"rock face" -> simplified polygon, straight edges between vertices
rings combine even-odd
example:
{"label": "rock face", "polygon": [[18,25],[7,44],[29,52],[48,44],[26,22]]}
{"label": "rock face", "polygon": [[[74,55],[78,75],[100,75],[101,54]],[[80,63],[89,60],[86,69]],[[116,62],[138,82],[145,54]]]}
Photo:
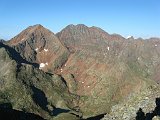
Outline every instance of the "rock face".
{"label": "rock face", "polygon": [[[160,110],[156,102],[160,95],[159,92],[160,91],[159,87],[155,85],[156,86],[148,87],[150,86],[144,87],[144,89],[140,92],[142,93],[136,94],[132,94],[134,95],[130,96],[122,102],[121,103],[114,106],[112,108],[109,114],[106,114],[104,118],[101,120],[109,120],[113,119],[118,120],[152,120],[154,116],[155,117],[158,116],[156,112],[156,107],[158,108],[158,112]],[[159,100],[158,101],[159,103]]]}
{"label": "rock face", "polygon": [[104,119],[115,119],[120,120],[124,119],[129,120],[135,119],[137,110],[141,107],[145,113],[149,113],[155,106],[154,100],[159,97],[160,67],[160,40],[157,38],[153,38],[146,40],[140,39],[135,39],[131,37],[127,39],[117,34],[113,34],[111,35],[99,28],[95,27],[90,27],[80,24],[78,25],[70,25],[65,28],[56,35],[42,26],[41,25],[37,25],[29,27],[18,35],[6,43],[0,43],[0,56],[1,60],[0,65],[2,66],[0,69],[0,86],[0,103],[11,103],[14,109],[36,114],[46,119],[87,119],[98,119],[102,117],[102,115],[107,114]]}

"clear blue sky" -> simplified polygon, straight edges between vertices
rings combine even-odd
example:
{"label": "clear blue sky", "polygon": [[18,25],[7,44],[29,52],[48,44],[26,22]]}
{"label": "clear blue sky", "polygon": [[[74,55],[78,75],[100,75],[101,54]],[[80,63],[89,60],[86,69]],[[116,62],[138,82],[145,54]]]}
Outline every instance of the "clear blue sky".
{"label": "clear blue sky", "polygon": [[95,26],[100,27],[106,31],[110,33],[116,33],[120,34],[124,36],[132,35],[136,37],[142,37],[147,38],[153,36],[160,37],[160,0],[0,0],[0,38],[9,39],[14,36],[27,27],[31,25],[37,24],[41,24],[49,29],[55,33],[59,31],[63,28],[69,24],[85,24],[89,26]]}

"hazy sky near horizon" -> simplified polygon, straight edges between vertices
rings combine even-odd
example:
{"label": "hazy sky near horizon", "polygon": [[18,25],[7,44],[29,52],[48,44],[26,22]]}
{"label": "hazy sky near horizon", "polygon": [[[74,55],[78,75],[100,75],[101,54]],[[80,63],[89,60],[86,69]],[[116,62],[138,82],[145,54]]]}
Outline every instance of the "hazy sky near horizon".
{"label": "hazy sky near horizon", "polygon": [[132,35],[136,37],[141,37],[145,38],[154,37],[160,37],[160,0],[0,0],[0,38],[9,39],[13,37],[27,27],[36,24],[41,24],[49,29],[55,33],[60,31],[66,26],[70,24],[84,24],[88,26],[95,26],[99,27],[103,29],[107,32],[111,34],[116,33],[120,34],[125,37],[129,35]]}

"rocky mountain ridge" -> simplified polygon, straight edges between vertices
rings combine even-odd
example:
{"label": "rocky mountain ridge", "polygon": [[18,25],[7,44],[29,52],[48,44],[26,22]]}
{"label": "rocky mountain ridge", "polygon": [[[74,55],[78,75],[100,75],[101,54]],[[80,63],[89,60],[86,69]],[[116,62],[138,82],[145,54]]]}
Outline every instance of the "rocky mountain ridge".
{"label": "rocky mountain ridge", "polygon": [[[69,119],[85,119],[90,118],[95,119],[96,116],[108,113],[111,116],[115,116],[111,111],[115,111],[114,107],[115,105],[118,110],[121,105],[128,104],[135,99],[139,100],[139,95],[144,100],[147,95],[142,96],[143,93],[153,92],[155,88],[158,92],[149,98],[153,100],[159,96],[158,91],[159,93],[158,85],[160,78],[159,74],[160,72],[160,40],[157,38],[152,38],[147,40],[130,38],[128,39],[116,34],[111,35],[97,27],[88,27],[82,24],[76,25],[69,25],[57,34],[52,33],[52,32],[40,25],[30,26],[8,42],[0,43],[1,66],[4,65],[0,70],[0,79],[3,87],[0,90],[1,97],[6,93],[11,95],[8,99],[0,97],[1,104],[7,102],[11,103],[14,109],[36,114],[46,119],[60,119],[69,117]],[[136,107],[133,111],[131,117],[125,118],[129,120],[136,117],[136,112],[142,104],[136,106],[132,105],[132,107]],[[116,119],[121,119],[124,118],[119,115],[121,111],[118,111]],[[151,104],[145,104],[144,108],[148,107]],[[21,100],[20,94],[24,94]],[[16,91],[22,91],[20,93]],[[12,90],[16,93],[15,95]]]}

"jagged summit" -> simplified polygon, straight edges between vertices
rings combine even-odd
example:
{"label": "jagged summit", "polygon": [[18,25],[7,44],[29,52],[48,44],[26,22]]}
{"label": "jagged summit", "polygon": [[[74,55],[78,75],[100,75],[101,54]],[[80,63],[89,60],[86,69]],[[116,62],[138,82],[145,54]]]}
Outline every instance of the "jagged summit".
{"label": "jagged summit", "polygon": [[39,29],[40,28],[45,28],[40,24],[37,24],[30,26],[27,28],[33,28],[31,29],[35,28]]}
{"label": "jagged summit", "polygon": [[96,31],[107,33],[107,32],[100,28],[95,26],[88,27],[88,26],[84,24],[80,24],[74,25],[75,24],[71,24],[67,26],[61,31],[68,29],[75,30],[80,30],[78,31],[85,30],[98,30]]}
{"label": "jagged summit", "polygon": [[84,27],[89,28],[84,24],[75,24],[77,25],[73,24],[68,24],[70,25],[66,26],[66,28],[79,27]]}
{"label": "jagged summit", "polygon": [[106,32],[100,28],[94,26],[90,27],[87,26],[83,24],[74,25],[72,24],[66,27],[60,32],[56,34],[56,35],[65,46],[71,49],[85,49],[86,47],[90,49],[90,47],[92,47],[91,50],[93,47],[98,48],[96,47],[106,48],[109,41],[125,40],[124,39],[122,36],[118,35],[111,35]]}

